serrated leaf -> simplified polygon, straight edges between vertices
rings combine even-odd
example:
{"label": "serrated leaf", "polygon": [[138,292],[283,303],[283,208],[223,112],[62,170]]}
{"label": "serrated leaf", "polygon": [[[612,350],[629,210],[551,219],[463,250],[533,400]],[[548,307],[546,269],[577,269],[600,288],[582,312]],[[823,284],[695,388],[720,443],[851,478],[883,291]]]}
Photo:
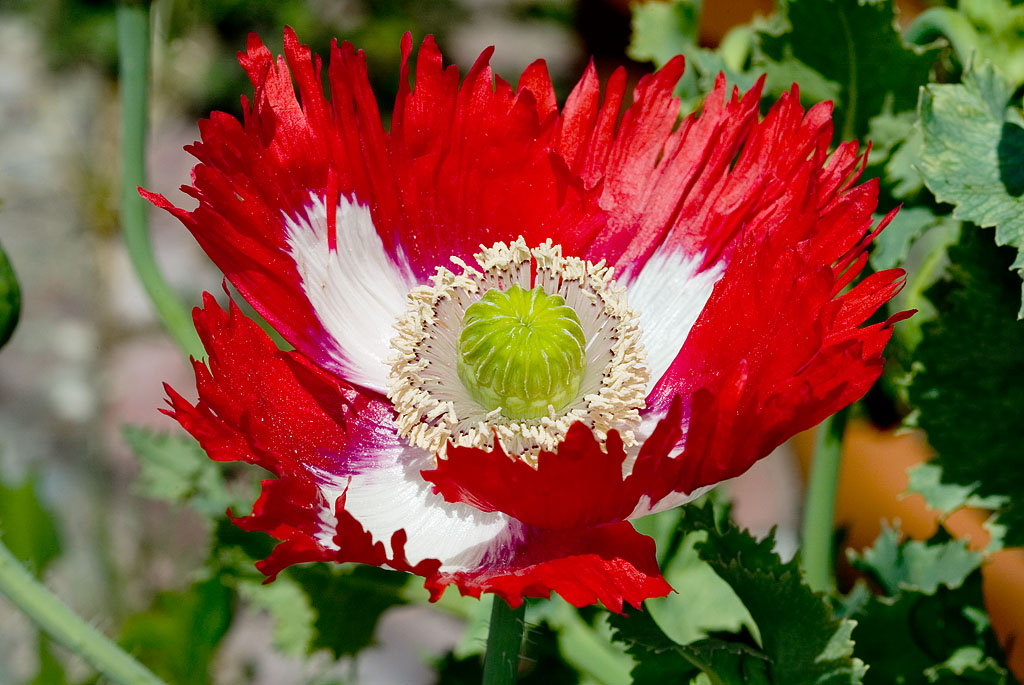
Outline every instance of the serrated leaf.
{"label": "serrated leaf", "polygon": [[216,577],[194,585],[184,592],[165,592],[157,595],[149,609],[131,616],[124,622],[120,644],[159,676],[170,683],[210,683],[209,667],[214,654],[231,621],[231,591]]}
{"label": "serrated leaf", "polygon": [[890,0],[790,0],[782,4],[785,21],[779,29],[762,33],[760,45],[765,57],[778,63],[793,58],[841,88],[836,106],[837,134],[843,139],[863,137],[868,132],[868,122],[888,105],[894,113],[914,108],[918,86],[927,83],[931,66],[938,53],[935,49],[914,47],[905,44],[895,25],[895,18]]}
{"label": "serrated leaf", "polygon": [[[864,679],[864,685],[890,685],[895,682],[910,685],[924,685],[929,682],[927,672],[945,661],[963,647],[975,647],[999,664],[1003,653],[990,629],[979,625],[974,616],[983,606],[980,573],[973,573],[956,589],[941,587],[932,595],[904,590],[894,597],[872,597],[862,604],[855,614],[857,626],[853,634],[856,644],[856,654],[871,666]],[[975,682],[954,680],[942,682]]]}
{"label": "serrated leaf", "polygon": [[825,597],[813,591],[803,582],[796,560],[783,563],[773,551],[774,539],[772,534],[759,542],[724,518],[716,516],[712,506],[697,507],[692,505],[683,508],[683,524],[690,529],[707,531],[707,538],[697,546],[698,553],[734,591],[749,611],[760,633],[763,652],[768,657],[771,682],[792,685],[861,682],[865,666],[853,656],[853,644],[849,638],[853,623],[836,616]]}
{"label": "serrated leaf", "polygon": [[981,497],[975,493],[977,484],[959,485],[942,482],[942,468],[935,463],[921,463],[907,470],[909,479],[908,492],[922,495],[928,507],[946,515],[964,507],[973,507],[992,510],[1005,504],[1005,496]]}
{"label": "serrated leaf", "polygon": [[256,607],[268,611],[274,623],[273,638],[275,649],[288,656],[302,656],[308,653],[313,639],[313,625],[316,615],[309,598],[301,586],[289,577],[281,575],[273,583],[265,584],[258,580],[240,580],[235,587],[240,595]]}
{"label": "serrated leaf", "polygon": [[983,554],[969,550],[965,541],[957,540],[933,544],[915,540],[901,542],[899,530],[883,523],[882,531],[872,547],[859,554],[851,552],[849,556],[852,564],[857,568],[872,574],[890,596],[903,591],[919,592],[928,595],[936,593],[940,585],[953,589],[959,587],[969,575],[979,568],[984,558]]}
{"label": "serrated leaf", "polygon": [[627,615],[611,615],[609,621],[613,628],[613,639],[628,645],[627,652],[638,662],[631,674],[634,685],[653,685],[667,682],[690,683],[703,672],[717,685],[754,685],[771,683],[767,676],[768,664],[767,657],[755,647],[734,639],[707,638],[681,645],[671,640],[661,629],[648,612],[632,612]]}
{"label": "serrated leaf", "polygon": [[[993,64],[985,64],[965,72],[962,84],[928,86],[922,91],[919,109],[924,141],[920,168],[927,186],[939,201],[954,204],[953,218],[996,229],[995,238],[997,244],[1011,246],[1017,250],[1017,255],[1010,268],[1021,272],[1024,268],[1024,121],[1019,112],[1008,108],[1012,90]],[[1017,315],[1024,316],[1024,304]],[[1018,281],[1018,291],[1024,286]]]}
{"label": "serrated leaf", "polygon": [[407,603],[403,596],[403,590],[409,579],[407,574],[364,565],[338,568],[334,565],[317,564],[309,566],[291,568],[288,573],[310,599],[315,612],[313,648],[327,648],[337,657],[355,654],[372,643],[376,626],[384,611]]}
{"label": "serrated leaf", "polygon": [[0,348],[12,337],[20,317],[21,301],[20,287],[14,270],[4,250],[0,246]]}
{"label": "serrated leaf", "polygon": [[701,560],[694,546],[705,534],[701,532],[691,532],[679,525],[682,512],[680,507],[640,519],[635,524],[638,531],[655,539],[659,555],[659,565],[665,578],[676,591],[665,597],[647,600],[644,605],[660,628],[673,640],[680,644],[691,643],[715,631],[738,632],[745,627],[756,630],[749,614],[729,585],[719,577],[709,565]]}
{"label": "serrated leaf", "polygon": [[140,466],[138,486],[141,494],[148,497],[191,506],[201,513],[214,516],[222,515],[233,502],[225,483],[220,465],[208,458],[196,441],[190,436],[159,433],[144,428],[128,426],[121,431],[124,440],[138,458]]}
{"label": "serrated leaf", "polygon": [[9,486],[0,480],[0,537],[11,552],[31,570],[38,575],[60,554],[60,539],[54,515],[42,504],[37,493],[38,482],[36,477],[29,477],[20,486]]}
{"label": "serrated leaf", "polygon": [[926,669],[924,673],[929,683],[975,683],[979,684],[1004,685],[1007,681],[1008,675],[1007,670],[991,657],[986,655],[982,649],[975,647],[963,647],[955,652],[942,664]]}
{"label": "serrated leaf", "polygon": [[937,311],[936,317],[922,327],[923,338],[915,351],[916,372],[908,390],[910,402],[918,409],[918,424],[927,434],[928,441],[937,453],[933,463],[942,468],[942,482],[974,487],[978,497],[1006,497],[998,511],[999,523],[1006,527],[1006,546],[1024,545],[1024,462],[1018,428],[1024,423],[1024,337],[1024,323],[1014,318],[1020,288],[1018,278],[1006,270],[1013,256],[1008,249],[995,247],[984,231],[964,230],[960,244],[949,248],[948,278],[935,284],[925,293]]}

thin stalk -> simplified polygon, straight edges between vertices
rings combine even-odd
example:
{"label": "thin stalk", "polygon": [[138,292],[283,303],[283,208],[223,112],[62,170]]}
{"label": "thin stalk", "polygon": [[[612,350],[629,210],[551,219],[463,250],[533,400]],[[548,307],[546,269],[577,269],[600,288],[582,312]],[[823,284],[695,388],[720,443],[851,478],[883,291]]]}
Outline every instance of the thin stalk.
{"label": "thin stalk", "polygon": [[842,439],[849,409],[844,409],[822,422],[818,428],[811,474],[805,498],[801,555],[801,563],[807,583],[814,591],[827,591],[833,584],[833,528],[836,493],[840,468]]}
{"label": "thin stalk", "polygon": [[972,53],[978,52],[980,37],[977,31],[963,14],[951,8],[941,7],[933,7],[919,14],[905,32],[904,37],[907,42],[918,45],[924,45],[940,37],[946,38],[952,47],[961,65],[966,65],[971,58]]}
{"label": "thin stalk", "polygon": [[124,685],[142,685],[159,684],[163,682],[108,638],[74,612],[27,571],[4,545],[0,542],[0,593],[6,596],[44,632],[53,640],[80,657],[109,680]]}
{"label": "thin stalk", "polygon": [[145,184],[145,172],[149,63],[149,12],[147,3],[118,3],[116,14],[118,43],[121,125],[121,218],[125,243],[132,263],[164,326],[186,354],[196,358],[204,357],[203,349],[192,323],[190,314],[161,274],[153,254],[148,225],[148,206],[136,189]]}
{"label": "thin stalk", "polygon": [[493,601],[490,625],[486,648],[483,678],[483,685],[510,685],[516,682],[520,650],[525,628],[525,602],[516,609],[512,609],[502,598],[495,596]]}

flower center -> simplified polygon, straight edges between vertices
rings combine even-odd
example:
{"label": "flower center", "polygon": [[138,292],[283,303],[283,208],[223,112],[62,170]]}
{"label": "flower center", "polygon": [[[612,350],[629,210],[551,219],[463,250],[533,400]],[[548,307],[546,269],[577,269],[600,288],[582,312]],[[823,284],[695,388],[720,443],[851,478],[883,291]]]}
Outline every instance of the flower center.
{"label": "flower center", "polygon": [[388,388],[398,432],[412,444],[443,458],[449,444],[490,450],[497,442],[508,454],[533,464],[540,451],[556,449],[574,423],[583,422],[602,442],[613,429],[627,446],[634,444],[649,377],[637,317],[627,306],[624,288],[616,285],[609,267],[562,255],[561,248],[549,241],[530,248],[521,237],[508,244],[498,242],[474,255],[476,267],[454,256],[455,271],[439,267],[429,283],[411,289],[406,312],[396,320]]}
{"label": "flower center", "polygon": [[585,336],[578,314],[558,295],[549,295],[539,286],[530,290],[514,285],[507,290],[491,289],[466,309],[458,342],[457,374],[472,397],[488,410],[498,409],[501,415],[513,419],[533,419],[549,415],[549,406],[558,412],[576,397],[585,371]]}

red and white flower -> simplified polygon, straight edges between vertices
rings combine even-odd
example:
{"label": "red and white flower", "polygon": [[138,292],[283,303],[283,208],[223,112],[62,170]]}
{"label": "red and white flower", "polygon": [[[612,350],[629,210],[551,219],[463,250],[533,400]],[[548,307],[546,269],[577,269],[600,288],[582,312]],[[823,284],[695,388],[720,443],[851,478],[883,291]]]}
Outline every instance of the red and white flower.
{"label": "red and white flower", "polygon": [[[467,595],[495,592],[515,607],[525,597],[558,594],[578,606],[600,601],[615,612],[671,590],[658,571],[653,541],[635,532],[629,520],[679,505],[723,479],[737,476],[787,438],[861,397],[880,373],[892,322],[864,324],[904,283],[900,269],[874,273],[848,288],[865,264],[867,245],[891,216],[872,229],[878,183],[855,184],[865,158],[853,141],[828,152],[833,130],[829,102],[803,111],[795,87],[759,118],[760,84],[742,95],[719,79],[700,112],[681,120],[672,90],[684,70],[681,57],[641,81],[623,112],[625,71],[615,71],[603,89],[591,65],[559,111],[543,61],[528,66],[515,89],[492,74],[485,51],[462,81],[428,36],[417,52],[414,88],[409,77],[410,37],[403,39],[401,81],[388,131],[367,80],[365,58],[348,43],[332,45],[325,98],[320,63],[289,29],[277,61],[255,35],[239,58],[256,90],[251,103],[243,97],[244,121],[218,111],[200,123],[202,140],[187,148],[199,161],[186,192],[200,202],[194,211],[179,209],[157,193],[143,195],[178,216],[242,295],[296,349],[283,352],[232,304],[226,313],[209,295],[194,319],[210,359],[194,363],[200,400],[194,406],[169,388],[171,413],[214,459],[257,463],[274,474],[241,526],[282,540],[259,568],[271,578],[289,564],[316,560],[366,563],[421,574],[435,599],[451,584]],[[479,398],[494,389],[459,380],[460,331],[467,307],[516,285],[561,297],[576,314],[586,342],[572,388],[542,373],[518,380],[542,395],[538,415],[504,411],[512,396],[499,389],[496,409]],[[556,386],[565,398],[548,404],[543,393]]]}

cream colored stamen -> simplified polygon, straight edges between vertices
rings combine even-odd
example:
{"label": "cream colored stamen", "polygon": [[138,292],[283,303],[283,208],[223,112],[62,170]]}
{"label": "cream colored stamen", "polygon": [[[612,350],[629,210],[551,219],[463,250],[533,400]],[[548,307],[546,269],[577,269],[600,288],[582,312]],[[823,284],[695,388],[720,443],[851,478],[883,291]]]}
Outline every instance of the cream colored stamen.
{"label": "cream colored stamen", "polygon": [[[448,443],[491,450],[496,435],[506,453],[533,463],[540,450],[554,450],[574,422],[583,421],[602,442],[610,430],[618,430],[626,445],[634,444],[633,430],[639,422],[639,410],[643,408],[648,373],[636,315],[628,309],[624,289],[614,284],[610,267],[562,255],[560,247],[549,241],[531,250],[521,237],[509,245],[498,243],[475,255],[479,270],[453,257],[462,274],[439,267],[430,285],[416,287],[410,292],[407,311],[396,323],[387,393],[398,414],[397,425],[400,434],[415,445],[443,457]],[[547,417],[517,420],[502,416],[499,409],[488,410],[471,397],[457,374],[457,343],[466,309],[491,289],[507,290],[515,284],[527,290],[541,286],[546,293],[560,295],[577,314],[586,336],[586,371],[575,398],[557,412],[550,404]]]}

